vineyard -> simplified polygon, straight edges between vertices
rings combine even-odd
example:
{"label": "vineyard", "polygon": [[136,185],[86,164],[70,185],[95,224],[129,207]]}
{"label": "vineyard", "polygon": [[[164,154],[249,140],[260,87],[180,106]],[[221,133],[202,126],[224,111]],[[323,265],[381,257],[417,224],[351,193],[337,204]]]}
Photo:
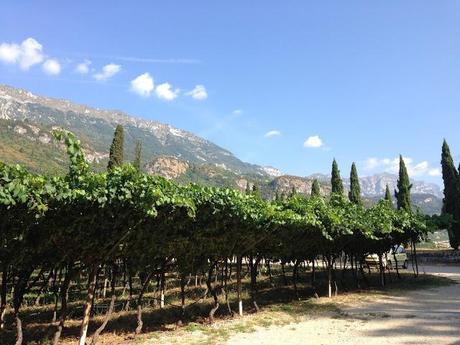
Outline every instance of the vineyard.
{"label": "vineyard", "polygon": [[[133,164],[116,165],[101,174],[91,171],[78,141],[70,132],[55,132],[55,138],[65,145],[70,162],[68,174],[64,176],[48,176],[33,174],[20,166],[13,166],[0,163],[0,216],[1,322],[2,332],[13,334],[17,345],[27,342],[23,328],[22,310],[25,306],[50,304],[54,308],[49,322],[52,326],[47,334],[49,343],[57,344],[62,337],[70,309],[81,300],[78,318],[80,323],[79,344],[86,344],[89,337],[94,345],[116,310],[135,310],[136,326],[131,332],[139,335],[145,327],[143,317],[144,295],[154,287],[160,309],[164,307],[166,284],[177,286],[179,306],[177,320],[184,320],[194,305],[206,299],[210,300],[207,318],[210,323],[220,313],[243,314],[245,308],[258,311],[259,278],[262,270],[272,286],[272,270],[279,269],[286,280],[286,269],[292,271],[293,294],[298,295],[297,283],[306,278],[298,273],[301,267],[308,267],[313,294],[332,296],[338,292],[339,268],[352,279],[355,285],[369,284],[364,259],[368,254],[377,254],[380,262],[379,283],[385,286],[387,273],[382,263],[382,256],[394,245],[410,245],[415,252],[415,244],[426,236],[427,226],[423,217],[403,207],[394,208],[389,200],[383,200],[367,209],[359,201],[359,194],[347,198],[339,187],[326,199],[314,193],[308,198],[294,195],[269,201],[261,199],[256,190],[243,193],[235,190],[194,185],[179,185],[160,177],[144,174]],[[97,310],[96,297],[107,297],[104,320],[91,335],[88,328],[92,317]],[[199,280],[205,284],[203,291],[191,297],[186,288]],[[250,298],[243,306],[243,293],[247,285]],[[321,289],[322,276],[325,289]],[[235,303],[228,297],[235,296]],[[83,292],[76,297],[75,291]]]}

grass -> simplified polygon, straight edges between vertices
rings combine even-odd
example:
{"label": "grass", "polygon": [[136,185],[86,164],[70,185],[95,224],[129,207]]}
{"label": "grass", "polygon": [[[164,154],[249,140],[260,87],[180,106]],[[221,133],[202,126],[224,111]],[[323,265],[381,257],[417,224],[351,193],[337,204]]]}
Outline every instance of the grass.
{"label": "grass", "polygon": [[[113,344],[117,343],[146,345],[162,343],[179,344],[221,344],[234,334],[252,332],[260,328],[283,325],[300,322],[307,318],[324,316],[341,318],[345,316],[339,307],[344,304],[352,304],[358,301],[371,300],[386,294],[399,294],[409,290],[437,287],[453,284],[452,280],[436,276],[424,275],[414,278],[410,272],[402,273],[402,280],[397,280],[395,273],[387,277],[388,285],[384,288],[378,287],[378,273],[365,274],[371,286],[357,291],[354,281],[349,273],[339,283],[339,296],[333,299],[312,297],[315,290],[308,284],[310,271],[302,271],[298,286],[298,300],[292,286],[284,286],[281,276],[275,276],[273,288],[265,275],[258,278],[258,304],[261,310],[255,314],[248,294],[249,284],[248,280],[244,281],[243,303],[245,310],[245,317],[230,316],[223,300],[223,296],[219,296],[221,305],[216,314],[216,322],[209,325],[207,316],[211,307],[211,299],[204,300],[189,307],[181,321],[178,288],[171,283],[166,298],[170,304],[163,310],[152,306],[153,291],[146,294],[146,305],[143,312],[144,332],[143,336],[133,337],[133,331],[136,326],[135,311],[116,311],[100,339],[99,344]],[[22,317],[25,329],[26,344],[42,345],[48,344],[55,326],[49,324],[52,314],[52,304],[38,307],[24,307]],[[82,301],[71,301],[69,306],[71,318],[67,323],[63,338],[63,344],[74,344],[78,336]],[[14,343],[15,331],[11,313],[7,321],[7,329],[0,332],[0,344]],[[187,305],[203,293],[204,287],[189,286],[187,290]],[[318,272],[317,292],[321,297],[326,295],[327,287],[322,272]],[[103,314],[95,316],[91,322],[89,335],[102,323]],[[233,311],[237,310],[237,301],[233,292],[228,295]],[[364,315],[363,319],[385,317],[385,315]],[[100,305],[109,301],[100,299],[96,303]]]}

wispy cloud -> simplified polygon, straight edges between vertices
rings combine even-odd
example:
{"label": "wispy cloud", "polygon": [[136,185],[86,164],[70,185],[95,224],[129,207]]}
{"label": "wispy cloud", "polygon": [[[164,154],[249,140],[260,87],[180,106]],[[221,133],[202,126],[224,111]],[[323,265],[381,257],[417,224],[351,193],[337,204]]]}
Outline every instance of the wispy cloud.
{"label": "wispy cloud", "polygon": [[94,74],[95,79],[100,81],[104,81],[109,79],[115,75],[120,72],[122,66],[112,63],[109,64],[105,65],[99,73]]}
{"label": "wispy cloud", "polygon": [[75,66],[75,70],[77,73],[84,74],[88,74],[89,72],[89,68],[92,62],[90,60],[86,59],[82,62],[77,64],[76,68]]}
{"label": "wispy cloud", "polygon": [[153,63],[177,64],[197,64],[201,63],[201,61],[196,59],[178,58],[167,58],[163,59],[159,58],[148,58],[140,57],[120,56],[105,56],[106,58],[110,58],[114,60],[125,61],[130,62]]}
{"label": "wispy cloud", "polygon": [[72,56],[76,58],[83,58],[100,59],[106,59],[114,61],[121,61],[138,63],[167,64],[199,64],[203,62],[200,59],[190,58],[165,58],[147,57],[125,56],[121,55],[101,54],[95,54],[79,52],[68,52],[67,55]]}
{"label": "wispy cloud", "polygon": [[203,100],[207,99],[208,95],[207,91],[204,85],[199,84],[194,87],[194,89],[186,93],[186,94],[196,100]]}
{"label": "wispy cloud", "polygon": [[270,138],[278,136],[282,135],[281,134],[281,132],[277,130],[272,130],[265,133],[264,137],[266,138]]}

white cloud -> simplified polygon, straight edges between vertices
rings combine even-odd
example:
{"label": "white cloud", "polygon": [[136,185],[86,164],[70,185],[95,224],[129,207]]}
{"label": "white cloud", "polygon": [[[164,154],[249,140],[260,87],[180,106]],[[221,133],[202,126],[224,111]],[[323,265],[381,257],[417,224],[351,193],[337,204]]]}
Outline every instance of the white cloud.
{"label": "white cloud", "polygon": [[168,83],[162,83],[156,87],[155,92],[158,98],[163,99],[161,100],[171,101],[175,99],[178,95],[179,93],[179,89],[177,89],[173,90],[171,85]]}
{"label": "white cloud", "polygon": [[307,138],[304,143],[304,147],[315,148],[319,148],[323,146],[324,144],[322,140],[318,135],[314,135]]}
{"label": "white cloud", "polygon": [[[399,171],[399,156],[392,159],[386,158],[379,159],[381,158],[372,157],[367,159],[364,165],[364,169],[368,171],[382,170],[389,173],[397,174]],[[403,157],[408,173],[409,177],[414,177],[423,175],[436,176],[440,176],[441,174],[440,169],[431,167],[428,161],[424,160],[415,164],[413,159],[409,157]]]}
{"label": "white cloud", "polygon": [[240,109],[236,109],[231,113],[234,115],[241,115],[242,114],[242,110]]}
{"label": "white cloud", "polygon": [[57,60],[53,59],[48,59],[43,63],[42,67],[45,73],[51,75],[58,75],[61,71],[61,66],[59,62]]}
{"label": "white cloud", "polygon": [[272,131],[268,131],[264,136],[264,137],[269,138],[277,136],[280,136],[281,134],[281,132],[277,130],[270,130]]}
{"label": "white cloud", "polygon": [[194,89],[189,92],[186,93],[186,95],[190,96],[196,100],[203,100],[207,99],[208,96],[207,91],[204,85],[196,85]]}
{"label": "white cloud", "polygon": [[372,157],[370,158],[368,158],[365,163],[365,169],[368,170],[372,170],[379,166],[381,163],[378,158]]}
{"label": "white cloud", "polygon": [[440,168],[433,168],[428,171],[428,175],[435,177],[441,176],[442,175],[441,170]]}
{"label": "white cloud", "polygon": [[0,59],[2,62],[11,64],[16,63],[21,53],[21,51],[20,46],[16,44],[15,44],[4,43],[0,44]]}
{"label": "white cloud", "polygon": [[75,70],[76,72],[81,74],[85,74],[89,73],[89,67],[91,63],[91,61],[87,59],[84,60],[84,61],[76,65]]}
{"label": "white cloud", "polygon": [[32,38],[28,38],[21,43],[21,54],[19,60],[19,64],[22,70],[28,70],[32,66],[36,64],[40,63],[44,60],[44,56],[42,52],[42,45]]}
{"label": "white cloud", "polygon": [[39,42],[32,38],[28,38],[20,44],[14,43],[4,43],[0,44],[0,60],[5,63],[14,64],[18,64],[22,70],[27,70],[34,65],[41,63],[45,57],[43,53],[43,46]]}
{"label": "white cloud", "polygon": [[107,80],[112,77],[116,74],[120,72],[121,68],[121,66],[116,64],[111,63],[109,64],[108,64],[103,67],[101,72],[94,74],[94,78],[97,80],[103,81]]}
{"label": "white cloud", "polygon": [[151,93],[154,89],[154,83],[153,79],[148,72],[140,75],[131,81],[131,90],[141,96],[146,97],[150,96]]}

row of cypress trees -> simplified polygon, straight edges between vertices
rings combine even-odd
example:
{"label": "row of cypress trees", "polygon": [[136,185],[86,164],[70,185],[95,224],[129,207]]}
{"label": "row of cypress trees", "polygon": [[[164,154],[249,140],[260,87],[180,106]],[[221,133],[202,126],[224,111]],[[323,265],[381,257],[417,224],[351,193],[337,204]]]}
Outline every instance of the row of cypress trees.
{"label": "row of cypress trees", "polygon": [[[455,167],[446,141],[444,140],[442,162],[444,180],[447,187],[447,193],[444,202],[445,208],[444,212],[455,214],[460,218],[460,187],[459,174]],[[410,190],[412,186],[407,171],[404,161],[400,154],[400,162],[399,177],[397,186],[398,190],[395,193],[398,209],[403,209],[410,212],[411,208]],[[122,125],[117,125],[114,135],[110,150],[109,160],[107,170],[123,165],[124,153],[124,131]],[[350,179],[350,189],[348,195],[350,202],[357,204],[362,204],[360,184],[357,169],[354,161],[351,166]],[[336,160],[334,159],[332,165],[331,181],[332,193],[344,194],[344,189],[343,182],[340,175],[340,171]],[[138,140],[135,147],[133,165],[140,170],[142,145]],[[320,186],[319,181],[315,179],[312,185],[311,196],[320,196]],[[388,185],[386,185],[385,199],[392,202],[391,193]],[[252,192],[257,194],[258,190],[258,186],[254,184]],[[460,234],[460,227],[457,227],[455,232]],[[250,192],[249,183],[246,188],[246,192]],[[456,243],[457,248],[460,240],[459,235]]]}
{"label": "row of cypress trees", "polygon": [[[405,163],[403,158],[400,154],[399,171],[399,176],[397,184],[397,190],[394,191],[397,202],[397,208],[402,209],[408,212],[412,212],[412,207],[411,203],[410,190],[412,188]],[[350,178],[350,189],[348,193],[349,200],[353,203],[358,204],[362,204],[360,183],[355,163],[353,162],[351,167]],[[331,181],[332,193],[344,194],[344,189],[343,182],[341,178],[339,169],[336,161],[334,158],[332,165]],[[312,195],[319,195],[319,182],[315,179],[312,186]],[[386,184],[385,200],[392,202],[392,196],[388,184]]]}
{"label": "row of cypress trees", "polygon": [[[406,211],[408,213],[413,213],[410,192],[412,186],[403,157],[400,154],[399,161],[399,174],[397,184],[397,189],[395,189],[394,194],[396,198],[397,209]],[[353,161],[350,174],[350,189],[348,195],[350,202],[356,204],[362,204],[360,187],[358,175],[355,163]],[[336,160],[334,158],[332,165],[332,175],[331,179],[332,189],[332,193],[338,193],[343,194],[344,188]],[[419,239],[415,228],[411,231],[410,242],[412,266],[416,277],[419,274],[416,249],[416,243]],[[387,183],[384,199],[393,204],[391,193]]]}

